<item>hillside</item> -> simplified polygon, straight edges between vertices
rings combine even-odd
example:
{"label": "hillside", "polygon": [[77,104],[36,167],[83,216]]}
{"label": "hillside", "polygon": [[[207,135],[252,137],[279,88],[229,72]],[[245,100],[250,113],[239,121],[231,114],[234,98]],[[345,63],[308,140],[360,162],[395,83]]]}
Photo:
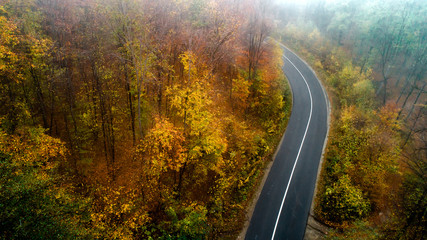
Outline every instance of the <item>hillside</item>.
{"label": "hillside", "polygon": [[235,237],[242,226],[246,205],[283,131],[290,108],[290,95],[284,80],[280,47],[266,40],[272,28],[262,1],[196,0],[173,1],[123,0],[39,0],[35,1],[1,0],[0,11],[0,185],[0,239],[81,239],[222,239]]}

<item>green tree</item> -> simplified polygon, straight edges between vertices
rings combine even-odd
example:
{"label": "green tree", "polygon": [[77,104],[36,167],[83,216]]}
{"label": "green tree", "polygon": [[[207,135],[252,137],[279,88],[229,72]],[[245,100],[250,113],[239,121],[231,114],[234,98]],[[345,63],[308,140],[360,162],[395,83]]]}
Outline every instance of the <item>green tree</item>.
{"label": "green tree", "polygon": [[320,203],[323,209],[322,214],[328,221],[333,223],[344,224],[347,222],[366,216],[370,211],[370,206],[369,202],[363,194],[361,190],[352,184],[350,179],[348,175],[342,175],[331,187],[327,187],[325,192],[322,198]]}
{"label": "green tree", "polygon": [[16,135],[9,135],[1,128],[0,133],[0,205],[2,209],[0,216],[0,237],[6,239],[40,239],[55,238],[59,239],[82,238],[88,238],[92,235],[89,226],[89,199],[82,198],[72,192],[72,190],[60,176],[59,167],[60,163],[64,161],[66,154],[66,149],[60,140],[47,136],[41,128],[20,128]]}

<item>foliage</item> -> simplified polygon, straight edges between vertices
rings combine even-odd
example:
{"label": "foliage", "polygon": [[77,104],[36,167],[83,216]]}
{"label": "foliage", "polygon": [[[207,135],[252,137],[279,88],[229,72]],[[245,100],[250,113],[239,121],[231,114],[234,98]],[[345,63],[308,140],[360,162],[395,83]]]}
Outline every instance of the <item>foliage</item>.
{"label": "foliage", "polygon": [[147,208],[141,206],[139,195],[137,191],[133,190],[127,190],[122,188],[114,189],[110,187],[105,187],[101,185],[91,191],[94,200],[91,206],[90,213],[91,226],[94,231],[94,238],[113,239],[134,239],[136,234],[143,225],[150,221],[150,219]]}
{"label": "foliage", "polygon": [[407,174],[399,193],[397,200],[397,210],[386,225],[382,227],[382,233],[380,239],[423,239],[426,233],[426,213],[425,209],[427,209],[426,190],[426,184],[425,179],[420,178],[412,174]]}
{"label": "foliage", "polygon": [[[177,211],[171,207],[165,211],[171,220],[163,223],[168,233],[169,237],[168,239],[205,239],[209,231],[207,219],[207,211],[205,207],[197,204],[193,203],[188,206],[180,206]],[[179,216],[185,216],[180,219]]]}
{"label": "foliage", "polygon": [[15,135],[9,135],[1,128],[0,133],[0,170],[1,174],[0,183],[0,205],[2,209],[0,216],[0,237],[7,239],[44,239],[53,237],[58,239],[81,238],[91,238],[91,231],[88,227],[89,222],[88,209],[90,203],[89,199],[79,198],[59,175],[59,164],[64,160],[66,153],[64,145],[60,140],[47,136],[41,128],[23,128]]}
{"label": "foliage", "polygon": [[284,107],[285,106],[283,94],[283,73],[281,69],[283,65],[283,61],[281,57],[283,54],[281,48],[276,44],[273,50],[275,58],[272,57],[264,60],[266,62],[259,71],[259,76],[255,79],[250,88],[252,97],[255,101],[251,102],[249,110],[254,113],[254,115],[258,117],[264,128],[268,133],[273,134],[279,131],[280,122],[285,118]]}
{"label": "foliage", "polygon": [[333,220],[334,222],[343,223],[343,222],[358,219],[367,215],[370,210],[370,206],[369,202],[364,197],[362,191],[358,188],[352,185],[351,181],[348,175],[343,175],[338,178],[338,181],[332,184],[332,186],[326,188],[324,195],[320,203],[322,207],[322,211],[324,214],[324,218]]}
{"label": "foliage", "polygon": [[[320,198],[319,207],[319,214],[325,218],[325,220],[341,224],[365,216],[371,211],[368,202],[372,206],[372,210],[384,209],[388,200],[387,192],[389,192],[390,185],[387,181],[388,177],[394,174],[397,170],[397,161],[400,153],[399,142],[400,137],[398,132],[399,124],[395,119],[397,112],[393,107],[389,106],[382,108],[380,113],[373,113],[366,114],[353,106],[343,109],[341,117],[337,124],[337,127],[333,129],[327,156],[326,176],[325,189]],[[357,210],[352,209],[348,207],[343,211],[340,203],[345,206],[349,203],[349,199],[353,199],[353,204]],[[346,189],[350,193],[340,193],[341,189]],[[367,197],[368,200],[362,199]]]}
{"label": "foliage", "polygon": [[375,226],[369,225],[371,224],[367,221],[355,221],[350,227],[343,232],[338,230],[333,230],[329,232],[325,239],[332,240],[349,239],[353,240],[364,239],[377,239],[379,235],[378,230]]}
{"label": "foliage", "polygon": [[[424,119],[422,108],[417,115],[403,120],[401,116],[402,111],[393,104],[387,104],[381,108],[375,98],[374,90],[377,86],[374,80],[377,73],[363,65],[359,68],[355,61],[350,62],[348,52],[351,48],[337,47],[324,37],[320,37],[308,44],[308,38],[298,43],[295,39],[302,40],[303,33],[295,29],[289,29],[293,31],[287,38],[306,58],[311,60],[323,79],[327,81],[328,91],[333,102],[334,108],[330,135],[322,178],[317,197],[316,210],[317,216],[330,225],[341,228],[332,236],[348,238],[368,234],[369,238],[398,239],[421,239],[424,232],[423,216],[422,211],[404,208],[412,202],[408,196],[413,196],[415,200],[425,197],[418,192],[425,184],[425,180],[422,176],[422,168],[425,156],[421,157],[423,150],[423,145],[419,134],[423,133],[422,123]],[[336,192],[337,185],[343,176],[350,179],[351,186],[356,187],[370,206],[365,220],[373,229],[372,235],[365,228],[353,227],[354,220],[348,221],[337,221],[347,215],[343,214],[332,216],[345,201],[345,197],[336,198],[338,204],[326,205],[332,198],[326,193]],[[419,189],[412,188],[406,179],[401,185],[402,178],[407,179],[416,179]],[[353,219],[357,219],[358,214],[353,214]],[[414,118],[414,122],[403,122]],[[422,205],[422,200],[414,201]],[[370,64],[374,58],[368,58]],[[405,165],[411,169],[404,170]],[[405,143],[403,136],[407,136]]]}
{"label": "foliage", "polygon": [[[333,107],[330,135],[317,202],[317,212],[321,219],[334,226],[345,227],[345,232],[333,235],[346,238],[423,239],[425,232],[425,213],[423,205],[425,178],[425,122],[425,104],[421,102],[425,93],[426,29],[423,23],[427,7],[426,2],[412,1],[351,1],[311,3],[306,9],[291,6],[283,7],[281,11],[300,11],[302,17],[290,19],[282,18],[286,23],[282,27],[281,37],[315,66],[318,73],[325,82]],[[350,179],[350,184],[361,191],[363,196],[371,205],[365,221],[368,226],[374,228],[372,236],[365,227],[352,226],[351,222],[360,221],[338,221],[343,215],[330,217],[333,206],[327,210],[324,204],[329,200],[326,193],[334,189],[343,176]],[[421,207],[419,211],[411,207],[415,203]],[[337,203],[345,203],[345,198],[340,202],[337,197]]]}
{"label": "foliage", "polygon": [[[2,238],[27,238],[31,231],[36,231],[34,238],[45,238],[49,232],[61,238],[146,239],[207,239],[233,238],[241,229],[245,209],[262,174],[262,170],[284,128],[284,120],[290,108],[289,93],[283,83],[281,47],[267,42],[271,22],[259,1],[208,0],[158,1],[140,0],[70,1],[19,1],[1,0],[0,12],[0,105],[1,133],[2,206],[12,211],[2,213]],[[27,165],[22,165],[19,159],[26,159]],[[11,140],[20,148],[14,150]]]}
{"label": "foliage", "polygon": [[42,94],[41,83],[41,79],[37,75],[46,73],[46,66],[45,59],[48,54],[46,53],[52,43],[49,39],[40,37],[31,33],[27,34],[21,31],[18,26],[9,16],[10,13],[2,6],[0,9],[0,31],[2,32],[0,36],[0,73],[1,79],[0,86],[2,107],[1,105],[0,110],[3,117],[4,115],[3,124],[8,132],[13,132],[19,124],[29,124],[31,117],[38,116],[39,111],[42,111],[43,106],[34,107],[40,99],[40,95],[36,94]]}

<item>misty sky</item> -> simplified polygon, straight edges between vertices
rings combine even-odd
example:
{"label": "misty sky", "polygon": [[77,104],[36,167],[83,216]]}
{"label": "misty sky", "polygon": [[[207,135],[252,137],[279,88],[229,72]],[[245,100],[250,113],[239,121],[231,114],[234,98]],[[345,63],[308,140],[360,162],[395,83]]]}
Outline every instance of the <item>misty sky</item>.
{"label": "misty sky", "polygon": [[308,2],[310,0],[275,0],[275,2],[280,3],[290,3],[288,2],[295,3],[302,3],[300,4]]}
{"label": "misty sky", "polygon": [[[309,2],[311,2],[314,0],[275,0],[275,2],[280,3],[294,3],[305,4]],[[326,0],[326,2],[333,2],[337,0],[335,0]]]}

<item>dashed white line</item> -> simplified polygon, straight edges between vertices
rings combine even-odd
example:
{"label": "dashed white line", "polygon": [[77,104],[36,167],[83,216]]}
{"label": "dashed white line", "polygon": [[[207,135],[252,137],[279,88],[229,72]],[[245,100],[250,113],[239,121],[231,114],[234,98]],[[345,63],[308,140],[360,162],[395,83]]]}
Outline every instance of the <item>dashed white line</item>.
{"label": "dashed white line", "polygon": [[309,126],[311,122],[313,106],[313,102],[311,90],[305,78],[301,72],[294,64],[290,59],[285,56],[285,57],[293,66],[296,69],[303,79],[306,85],[309,92],[310,100],[310,112],[308,121],[307,125],[297,156],[291,172],[291,173],[285,192],[280,208],[276,221],[273,233],[271,239],[272,240],[274,239],[281,214],[289,188],[290,184],[291,183],[295,168],[299,159],[300,154],[309,128]]}

